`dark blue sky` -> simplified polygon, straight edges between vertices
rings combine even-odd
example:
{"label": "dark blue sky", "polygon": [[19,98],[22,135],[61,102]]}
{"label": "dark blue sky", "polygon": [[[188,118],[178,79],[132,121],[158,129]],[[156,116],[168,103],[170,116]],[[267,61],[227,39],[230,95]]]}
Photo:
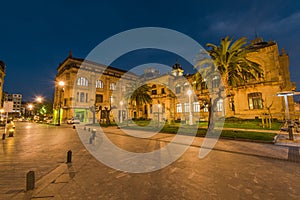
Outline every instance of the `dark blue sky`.
{"label": "dark blue sky", "polygon": [[[292,1],[281,0],[261,1],[256,0],[252,1],[202,1],[198,0],[192,1],[81,1],[77,0],[69,1],[51,0],[53,1],[6,1],[1,3],[0,22],[1,29],[0,38],[0,59],[6,63],[7,67],[4,88],[8,93],[22,93],[25,100],[31,100],[37,95],[52,97],[57,66],[66,58],[71,48],[73,52],[73,56],[83,58],[97,45],[110,36],[129,29],[152,26],[173,29],[189,36],[204,46],[208,42],[218,44],[221,37],[229,35],[237,38],[245,35],[250,39],[254,39],[255,33],[266,40],[274,40],[278,42],[279,49],[284,48],[290,56],[290,67],[292,81],[297,81],[298,91],[300,87],[300,72],[300,1],[296,0]],[[171,59],[163,63],[171,65],[175,62]]]}

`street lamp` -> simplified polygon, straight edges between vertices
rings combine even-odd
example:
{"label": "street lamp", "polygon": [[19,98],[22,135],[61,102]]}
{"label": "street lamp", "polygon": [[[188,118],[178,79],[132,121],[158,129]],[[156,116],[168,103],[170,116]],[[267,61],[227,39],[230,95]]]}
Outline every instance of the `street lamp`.
{"label": "street lamp", "polygon": [[39,96],[37,97],[36,98],[36,102],[41,103],[42,103],[43,99],[43,98]]}
{"label": "street lamp", "polygon": [[58,105],[59,103],[58,117],[58,121],[57,126],[60,126],[60,121],[61,121],[60,117],[61,113],[61,104],[62,96],[63,88],[65,84],[64,81],[59,81],[58,84],[59,94],[59,98],[58,98],[59,100]]}
{"label": "street lamp", "polygon": [[29,117],[31,118],[33,106],[32,104],[28,104],[28,106],[27,106],[29,110]]}
{"label": "street lamp", "polygon": [[119,120],[121,124],[123,121],[123,110],[122,112],[123,101],[120,101],[120,107],[121,105],[120,110],[120,119]]}
{"label": "street lamp", "polygon": [[192,108],[191,103],[191,99],[192,91],[189,89],[187,92],[187,93],[189,97],[189,125],[193,125],[193,118],[191,108]]}
{"label": "street lamp", "polygon": [[288,125],[289,140],[293,140],[294,139],[293,136],[292,126],[290,116],[289,110],[288,99],[287,97],[289,96],[293,96],[294,94],[294,92],[292,91],[281,91],[283,92],[279,92],[278,91],[277,96],[283,96],[285,101],[285,107],[286,105],[285,112],[286,118]]}

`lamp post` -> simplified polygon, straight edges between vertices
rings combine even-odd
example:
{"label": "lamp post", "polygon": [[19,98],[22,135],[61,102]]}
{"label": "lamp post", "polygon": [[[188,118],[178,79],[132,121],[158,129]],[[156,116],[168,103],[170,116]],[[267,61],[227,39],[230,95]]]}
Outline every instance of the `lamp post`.
{"label": "lamp post", "polygon": [[59,96],[58,100],[59,98],[58,106],[59,104],[58,117],[58,121],[57,126],[61,126],[60,125],[61,118],[60,120],[61,111],[60,113],[61,107],[61,102],[63,87],[65,85],[64,81],[59,81],[58,84]]}
{"label": "lamp post", "polygon": [[193,125],[193,118],[191,108],[192,108],[191,103],[191,97],[192,91],[189,89],[187,92],[187,93],[189,97],[189,125]]}
{"label": "lamp post", "polygon": [[33,105],[31,104],[28,105],[29,113],[30,118],[32,114]]}
{"label": "lamp post", "polygon": [[158,109],[158,128],[160,125],[160,112],[161,104],[159,104],[157,105]]}
{"label": "lamp post", "polygon": [[279,92],[278,91],[277,96],[283,96],[285,101],[285,112],[286,118],[288,125],[289,140],[293,140],[294,139],[293,136],[293,131],[292,129],[293,125],[291,123],[290,115],[289,111],[288,98],[286,97],[291,96],[295,95],[294,94],[294,92],[292,91],[282,91],[284,92]]}
{"label": "lamp post", "polygon": [[120,101],[120,119],[119,120],[121,124],[123,121],[123,113],[122,109],[123,105],[123,101]]}

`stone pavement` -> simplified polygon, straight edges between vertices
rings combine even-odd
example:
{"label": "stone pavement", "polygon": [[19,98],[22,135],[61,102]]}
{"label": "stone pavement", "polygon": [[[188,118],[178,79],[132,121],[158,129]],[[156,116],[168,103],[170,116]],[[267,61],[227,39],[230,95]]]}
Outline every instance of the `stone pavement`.
{"label": "stone pavement", "polygon": [[[9,199],[287,199],[300,199],[300,183],[299,148],[287,146],[220,139],[209,155],[203,159],[198,159],[199,149],[203,142],[203,138],[195,138],[191,146],[184,155],[171,165],[155,172],[140,174],[127,173],[105,166],[97,160],[85,149],[81,147],[73,152],[72,163],[61,163],[55,167],[41,178],[37,180],[35,190],[24,191],[11,195]],[[109,139],[122,148],[134,151],[144,150],[151,151],[166,145],[173,139],[175,135],[159,133],[150,138],[138,139],[126,135],[120,129],[112,128],[103,128]],[[184,141],[177,145],[186,145]],[[78,125],[77,129],[84,129]],[[91,133],[86,130],[87,135]],[[71,131],[69,127],[66,131]]]}

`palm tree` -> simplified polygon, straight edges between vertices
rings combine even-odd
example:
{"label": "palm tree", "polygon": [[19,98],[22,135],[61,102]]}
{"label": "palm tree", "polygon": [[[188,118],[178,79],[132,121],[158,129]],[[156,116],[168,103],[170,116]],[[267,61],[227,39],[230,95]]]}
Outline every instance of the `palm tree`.
{"label": "palm tree", "polygon": [[[262,70],[258,64],[254,62],[247,59],[247,55],[251,50],[247,44],[247,40],[245,36],[233,42],[233,39],[228,37],[222,39],[219,46],[209,43],[206,45],[208,48],[207,52],[209,56],[208,56],[202,51],[200,55],[201,57],[195,67],[199,70],[194,76],[194,80],[199,84],[206,81],[208,88],[211,90],[209,91],[214,93],[214,97],[209,99],[208,102],[210,102],[209,108],[209,125],[212,124],[211,128],[214,128],[214,123],[213,124],[210,122],[214,122],[214,116],[211,112],[214,110],[219,100],[230,96],[230,91],[232,87],[240,85],[245,83],[248,79],[252,79],[256,80],[262,74]],[[215,78],[220,78],[222,82],[220,81],[213,87],[212,83]],[[224,91],[226,91],[227,96],[224,96]],[[211,93],[211,97],[213,96]]]}
{"label": "palm tree", "polygon": [[144,104],[151,103],[152,101],[152,99],[150,95],[149,96],[150,91],[150,87],[149,86],[144,84],[140,81],[136,81],[129,83],[127,86],[127,93],[125,94],[125,98],[131,105],[135,105],[136,107],[137,114],[137,118],[139,118],[139,112],[140,106]]}

